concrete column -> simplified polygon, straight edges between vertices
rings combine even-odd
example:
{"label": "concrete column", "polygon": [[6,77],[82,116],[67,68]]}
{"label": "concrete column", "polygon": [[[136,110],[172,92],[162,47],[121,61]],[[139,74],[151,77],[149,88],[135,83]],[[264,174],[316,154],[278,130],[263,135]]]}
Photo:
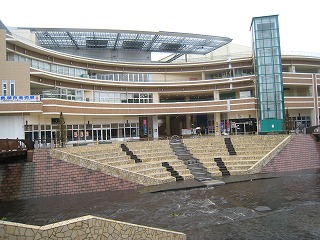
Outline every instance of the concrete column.
{"label": "concrete column", "polygon": [[159,93],[155,92],[153,94],[153,102],[155,103],[159,103],[160,101]]}
{"label": "concrete column", "polygon": [[189,129],[192,127],[191,124],[191,115],[189,114],[187,115],[186,116],[186,128]]}
{"label": "concrete column", "polygon": [[312,78],[313,88],[313,92],[312,96],[313,96],[314,107],[311,111],[311,125],[319,125],[319,114],[318,93],[317,82],[317,78],[316,74],[313,74]]}
{"label": "concrete column", "polygon": [[153,118],[152,116],[148,116],[147,119],[147,128],[148,134],[147,134],[149,138],[153,137]]}
{"label": "concrete column", "polygon": [[159,138],[158,127],[158,116],[152,116],[153,130],[153,139],[157,139]]}
{"label": "concrete column", "polygon": [[170,120],[170,116],[166,116],[166,135],[169,136],[171,135],[171,127]]}
{"label": "concrete column", "polygon": [[202,72],[202,80],[205,80],[205,72]]}
{"label": "concrete column", "polygon": [[220,113],[214,113],[214,119],[215,135],[217,136],[221,135],[220,129],[221,115]]}
{"label": "concrete column", "polygon": [[290,66],[289,66],[288,70],[290,71],[288,72],[293,72],[293,73],[297,71],[295,71],[295,67],[296,66],[292,65]]}
{"label": "concrete column", "polygon": [[215,90],[214,93],[214,100],[219,100],[220,98],[220,96],[219,91]]}

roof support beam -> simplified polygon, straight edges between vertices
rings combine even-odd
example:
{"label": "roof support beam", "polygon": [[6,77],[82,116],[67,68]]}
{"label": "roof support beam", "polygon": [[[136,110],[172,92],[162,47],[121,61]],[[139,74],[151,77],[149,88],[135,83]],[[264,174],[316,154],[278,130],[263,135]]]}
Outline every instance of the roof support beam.
{"label": "roof support beam", "polygon": [[185,54],[186,53],[180,53],[176,54],[172,57],[166,61],[168,63],[173,61]]}
{"label": "roof support beam", "polygon": [[116,40],[115,38],[115,43],[113,49],[113,50],[117,50],[116,49],[118,42],[118,41],[120,37],[120,33],[117,33]]}
{"label": "roof support beam", "polygon": [[77,43],[73,37],[70,32],[66,31],[68,32],[66,32],[69,37],[73,43],[75,45],[78,50],[79,48],[79,47]]}

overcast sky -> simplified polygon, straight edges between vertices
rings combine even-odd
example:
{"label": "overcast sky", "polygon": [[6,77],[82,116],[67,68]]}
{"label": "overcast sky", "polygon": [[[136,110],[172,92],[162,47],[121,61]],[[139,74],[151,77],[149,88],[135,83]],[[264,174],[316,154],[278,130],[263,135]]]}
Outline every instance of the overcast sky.
{"label": "overcast sky", "polygon": [[253,17],[269,15],[279,15],[280,35],[282,50],[320,53],[320,0],[306,0],[302,1],[292,0],[218,0],[199,0],[195,1],[179,0],[118,0],[114,1],[110,0],[57,0],[53,1],[37,0],[17,0],[15,1],[4,1],[0,7],[0,19],[6,26],[23,27],[76,28],[93,28],[150,31],[163,31],[189,33],[204,34],[231,38],[233,43],[250,46],[251,42],[250,24]]}

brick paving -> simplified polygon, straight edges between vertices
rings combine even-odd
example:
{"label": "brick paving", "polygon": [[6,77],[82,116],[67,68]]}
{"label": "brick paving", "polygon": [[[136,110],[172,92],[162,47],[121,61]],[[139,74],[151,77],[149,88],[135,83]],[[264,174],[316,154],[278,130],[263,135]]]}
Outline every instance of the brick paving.
{"label": "brick paving", "polygon": [[261,173],[268,173],[281,172],[303,170],[320,168],[320,143],[315,141],[310,135],[298,134],[300,135],[295,135],[291,142],[277,155],[262,169]]}
{"label": "brick paving", "polygon": [[24,199],[66,194],[85,193],[91,192],[110,191],[133,189],[138,188],[140,185],[125,180],[108,175],[76,165],[56,159],[50,157],[48,150],[39,150],[34,152],[33,162],[15,163],[12,164],[0,165],[0,200]]}

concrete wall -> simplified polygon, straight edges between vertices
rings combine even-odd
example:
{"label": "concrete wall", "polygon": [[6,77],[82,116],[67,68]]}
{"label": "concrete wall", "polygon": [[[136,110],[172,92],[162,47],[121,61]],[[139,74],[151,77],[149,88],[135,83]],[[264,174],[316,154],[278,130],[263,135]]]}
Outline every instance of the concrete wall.
{"label": "concrete wall", "polygon": [[10,90],[10,80],[15,80],[15,95],[30,95],[30,66],[29,62],[7,62],[6,59],[6,51],[5,30],[0,30],[0,95],[2,95],[2,80],[7,80],[9,85],[8,88],[9,92]]}
{"label": "concrete wall", "polygon": [[0,135],[0,139],[6,139],[4,138],[14,139],[18,138],[20,139],[24,139],[24,133],[23,124],[24,126],[23,116],[21,115],[15,115],[11,116],[1,116],[0,119],[0,124],[1,128]]}

